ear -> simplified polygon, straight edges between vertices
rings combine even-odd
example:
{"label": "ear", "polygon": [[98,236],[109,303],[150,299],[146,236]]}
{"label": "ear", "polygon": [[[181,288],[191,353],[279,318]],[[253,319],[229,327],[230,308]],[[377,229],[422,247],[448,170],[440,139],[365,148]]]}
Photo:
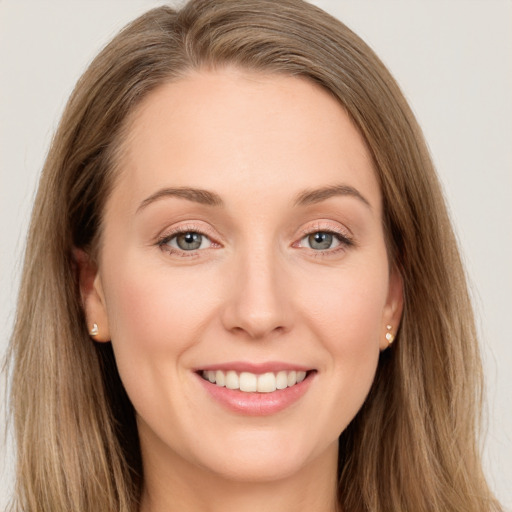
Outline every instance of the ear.
{"label": "ear", "polygon": [[[101,280],[97,266],[88,254],[83,250],[74,248],[73,253],[74,259],[77,266],[77,272],[82,303],[85,313],[88,331],[95,342],[105,342],[110,341],[110,334],[105,301]],[[97,329],[93,329],[96,324]]]}
{"label": "ear", "polygon": [[[397,268],[393,267],[390,273],[387,301],[383,311],[383,316],[381,330],[380,343],[379,341],[380,350],[382,351],[389,347],[396,336],[401,320],[403,309],[403,280],[401,275]],[[386,338],[387,333],[392,335],[391,341]]]}

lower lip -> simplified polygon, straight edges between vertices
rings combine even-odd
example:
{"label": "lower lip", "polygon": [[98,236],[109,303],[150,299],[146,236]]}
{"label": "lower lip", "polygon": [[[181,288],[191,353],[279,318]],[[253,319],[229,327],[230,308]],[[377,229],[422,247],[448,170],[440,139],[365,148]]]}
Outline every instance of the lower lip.
{"label": "lower lip", "polygon": [[218,386],[204,379],[200,375],[196,374],[202,385],[213,399],[231,411],[250,416],[265,416],[275,414],[286,409],[298,401],[308,390],[313,380],[315,372],[310,372],[303,381],[290,387],[269,393],[245,392]]}

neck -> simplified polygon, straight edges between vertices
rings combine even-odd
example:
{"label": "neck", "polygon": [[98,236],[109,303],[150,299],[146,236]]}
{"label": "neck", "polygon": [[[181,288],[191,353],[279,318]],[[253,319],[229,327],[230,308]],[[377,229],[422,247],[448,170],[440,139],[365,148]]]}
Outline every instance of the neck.
{"label": "neck", "polygon": [[163,454],[143,453],[144,463],[144,490],[140,512],[224,512],[229,509],[239,512],[260,512],[264,510],[278,510],[282,512],[339,512],[337,501],[337,446],[334,446],[294,474],[276,480],[252,482],[242,481],[216,474],[187,462],[179,458],[171,457],[170,464],[166,464],[161,458]]}

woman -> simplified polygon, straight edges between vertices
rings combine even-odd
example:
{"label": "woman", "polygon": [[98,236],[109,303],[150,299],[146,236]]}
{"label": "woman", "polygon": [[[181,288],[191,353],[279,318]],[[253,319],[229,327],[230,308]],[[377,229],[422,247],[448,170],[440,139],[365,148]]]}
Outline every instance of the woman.
{"label": "woman", "polygon": [[393,79],[364,43],[339,22],[312,6],[298,1],[195,1],[176,12],[163,6],[134,21],[98,56],[81,79],[67,107],[46,164],[35,205],[12,344],[14,417],[18,446],[18,510],[215,510],[221,508],[248,510],[499,510],[482,477],[474,427],[480,400],[480,363],[464,276],[442,197],[420,130]]}

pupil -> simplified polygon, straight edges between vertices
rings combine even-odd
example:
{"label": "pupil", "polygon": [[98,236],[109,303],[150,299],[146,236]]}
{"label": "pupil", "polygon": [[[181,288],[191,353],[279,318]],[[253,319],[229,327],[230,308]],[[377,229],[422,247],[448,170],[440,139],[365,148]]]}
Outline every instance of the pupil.
{"label": "pupil", "polygon": [[177,237],[177,244],[180,249],[185,250],[193,250],[198,249],[201,245],[202,239],[202,235],[198,233],[192,232],[188,232],[182,234]]}
{"label": "pupil", "polygon": [[323,232],[318,232],[308,236],[309,239],[310,247],[317,250],[329,249],[332,245],[333,235],[329,233]]}

